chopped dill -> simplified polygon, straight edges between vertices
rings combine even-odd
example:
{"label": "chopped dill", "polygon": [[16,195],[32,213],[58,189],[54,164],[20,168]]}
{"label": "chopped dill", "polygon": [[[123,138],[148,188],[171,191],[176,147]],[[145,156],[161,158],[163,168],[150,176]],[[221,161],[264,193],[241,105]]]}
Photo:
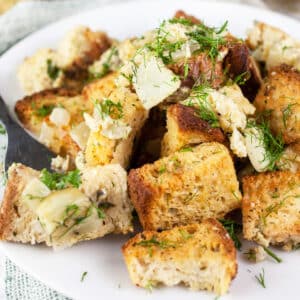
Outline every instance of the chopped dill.
{"label": "chopped dill", "polygon": [[193,152],[193,148],[188,146],[184,146],[186,147],[182,147],[179,151],[180,152]]}
{"label": "chopped dill", "polygon": [[157,30],[157,34],[155,40],[151,43],[146,44],[146,48],[147,48],[154,53],[157,57],[161,58],[164,64],[169,64],[173,62],[173,59],[172,54],[177,51],[181,49],[181,48],[185,42],[184,40],[180,40],[175,42],[170,42],[167,37],[171,34],[165,30],[165,26],[166,22],[165,19],[158,28]]}
{"label": "chopped dill", "polygon": [[246,71],[238,75],[233,79],[233,83],[235,83],[240,86],[245,84],[248,79],[249,81],[249,79],[251,75],[249,72],[250,71]]}
{"label": "chopped dill", "polygon": [[184,240],[187,240],[193,237],[194,236],[185,230],[181,229],[179,229],[179,232]]}
{"label": "chopped dill", "polygon": [[229,219],[219,219],[219,222],[222,223],[223,226],[226,230],[233,241],[235,246],[238,250],[241,250],[242,243],[241,242],[237,235],[242,229],[242,225],[239,224],[233,220]]}
{"label": "chopped dill", "polygon": [[[192,97],[194,97],[197,102],[196,103],[197,108],[198,108],[196,113],[199,118],[208,122],[209,123],[211,127],[215,128],[220,126],[219,123],[218,116],[217,116],[208,100],[209,92],[209,88],[205,85],[201,85],[193,88],[192,93]],[[191,101],[192,102],[187,102],[187,104],[185,105],[191,106],[195,106],[195,103]]]}
{"label": "chopped dill", "polygon": [[263,247],[264,251],[278,263],[281,263],[282,261],[282,259],[280,258],[273,252],[268,248],[264,246]]}
{"label": "chopped dill", "polygon": [[112,47],[109,55],[106,60],[102,65],[102,70],[99,72],[93,73],[89,73],[89,77],[88,81],[94,80],[95,79],[99,79],[103,77],[109,73],[111,69],[110,67],[111,61],[113,56],[118,54],[118,51],[116,47]]}
{"label": "chopped dill", "polygon": [[0,134],[3,135],[6,133],[6,130],[2,124],[0,122]]}
{"label": "chopped dill", "polygon": [[199,51],[203,52],[207,52],[212,61],[215,61],[219,54],[219,48],[220,46],[225,44],[225,39],[224,39],[222,34],[226,31],[228,23],[228,21],[226,21],[220,28],[210,27],[207,26],[203,24],[197,24],[197,26],[195,30],[186,34],[198,43],[200,47]]}
{"label": "chopped dill", "polygon": [[259,284],[264,288],[266,288],[265,281],[265,273],[264,268],[262,268],[262,272],[257,275],[255,275],[255,277]]}
{"label": "chopped dill", "polygon": [[52,112],[55,107],[55,105],[51,105],[53,104],[49,105],[43,105],[35,111],[36,115],[40,117],[44,117],[48,116]]}
{"label": "chopped dill", "polygon": [[101,102],[97,100],[94,103],[95,107],[102,119],[103,119],[107,116],[109,116],[113,118],[114,119],[119,119],[123,117],[123,108],[120,102],[115,103],[109,99],[106,99],[102,101]]}
{"label": "chopped dill", "polygon": [[54,64],[53,63],[51,59],[47,59],[46,64],[47,62],[47,73],[50,79],[54,80],[58,77],[61,70]]}
{"label": "chopped dill", "polygon": [[297,104],[295,103],[291,103],[293,104],[288,104],[287,107],[285,107],[282,111],[282,119],[285,130],[287,127],[287,121],[290,116],[291,116],[292,112],[292,107]]}
{"label": "chopped dill", "polygon": [[194,24],[191,20],[181,17],[179,18],[173,18],[169,20],[169,23],[174,24],[181,24],[185,26],[193,26]]}
{"label": "chopped dill", "polygon": [[87,274],[86,270],[85,272],[83,272],[81,276],[81,280],[79,281],[83,282]]}
{"label": "chopped dill", "polygon": [[264,148],[266,153],[264,158],[263,161],[267,160],[268,161],[268,165],[266,167],[265,171],[270,170],[268,171],[273,171],[277,169],[277,165],[276,164],[281,157],[284,151],[284,142],[282,136],[283,135],[276,135],[278,136],[272,134],[269,123],[264,117],[263,119],[260,123],[256,123],[258,122],[252,120],[247,122],[247,128],[255,128],[259,130],[260,131],[259,140],[261,144]]}

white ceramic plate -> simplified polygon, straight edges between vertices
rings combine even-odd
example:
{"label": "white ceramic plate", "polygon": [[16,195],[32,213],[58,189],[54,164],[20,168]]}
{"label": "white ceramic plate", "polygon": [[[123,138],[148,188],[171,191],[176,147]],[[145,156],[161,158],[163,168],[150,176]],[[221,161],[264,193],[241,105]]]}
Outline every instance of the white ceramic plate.
{"label": "white ceramic plate", "polygon": [[[113,37],[124,38],[139,34],[158,25],[161,20],[172,16],[177,9],[183,9],[212,25],[219,25],[229,19],[229,29],[233,34],[243,37],[254,20],[260,20],[278,26],[300,39],[299,23],[293,19],[263,10],[241,5],[195,1],[166,0],[156,1],[151,0],[125,3],[102,7],[93,11],[74,16],[48,26],[24,39],[4,54],[0,59],[0,93],[12,111],[16,100],[23,96],[16,77],[16,71],[18,66],[26,56],[33,54],[40,47],[55,47],[67,30],[79,24],[87,25],[95,29],[101,29],[106,31]],[[213,299],[214,295],[204,292],[194,292],[182,287],[155,289],[152,294],[131,284],[121,253],[120,248],[128,237],[120,236],[109,236],[96,241],[85,242],[60,252],[54,252],[50,249],[42,246],[35,247],[10,243],[0,243],[1,249],[9,258],[26,271],[56,290],[70,297],[78,299],[114,299],[118,297],[122,299],[143,299],[155,297],[155,299],[181,299],[185,297],[191,299]],[[300,251],[291,253],[277,252],[283,261],[280,265],[270,260],[256,264],[252,264],[246,261],[240,252],[238,274],[230,289],[230,293],[221,299],[282,299],[284,293],[285,299],[295,299],[299,298],[297,281],[300,273],[300,265],[299,261]],[[266,290],[262,288],[255,279],[255,275],[262,271],[263,267],[265,271]],[[88,273],[84,281],[80,282],[81,274],[86,271]]]}

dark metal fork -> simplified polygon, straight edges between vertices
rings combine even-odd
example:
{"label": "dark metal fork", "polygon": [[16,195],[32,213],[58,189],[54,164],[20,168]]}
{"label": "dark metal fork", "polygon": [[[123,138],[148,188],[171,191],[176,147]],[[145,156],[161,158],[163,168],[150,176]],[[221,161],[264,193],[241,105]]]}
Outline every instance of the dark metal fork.
{"label": "dark metal fork", "polygon": [[46,168],[50,171],[51,159],[55,155],[50,151],[43,145],[38,142],[33,138],[18,124],[10,117],[8,110],[3,100],[0,95],[0,119],[3,123],[5,125],[8,136],[8,144],[6,156],[5,161],[5,169],[6,171],[13,162],[18,162],[31,167],[38,170]]}

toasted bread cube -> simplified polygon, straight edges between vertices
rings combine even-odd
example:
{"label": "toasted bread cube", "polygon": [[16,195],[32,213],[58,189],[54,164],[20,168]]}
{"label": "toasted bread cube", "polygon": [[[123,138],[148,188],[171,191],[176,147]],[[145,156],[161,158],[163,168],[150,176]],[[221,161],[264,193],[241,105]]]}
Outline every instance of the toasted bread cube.
{"label": "toasted bread cube", "polygon": [[270,125],[273,132],[278,135],[282,134],[285,143],[293,143],[300,139],[300,117],[299,119],[300,111],[300,72],[285,65],[281,65],[281,66],[274,68],[270,71],[255,100],[254,105],[256,106],[258,114],[267,111],[270,113]]}
{"label": "toasted bread cube", "polygon": [[244,237],[249,240],[255,241],[264,246],[273,245],[283,246],[288,250],[300,243],[300,172],[294,173],[287,171],[279,171],[275,172],[263,173],[256,175],[243,177],[243,198],[242,202],[243,224],[243,229]]}
{"label": "toasted bread cube", "polygon": [[206,142],[214,142],[224,143],[226,139],[225,135],[220,128],[215,128],[211,127],[209,123],[197,116],[197,109],[193,107],[188,106],[181,104],[176,104],[169,107],[167,111],[167,132],[164,136],[162,143],[161,155],[166,156],[179,150],[187,145],[195,145]]}
{"label": "toasted bread cube", "polygon": [[[31,132],[42,143],[55,153],[64,156],[68,155],[74,160],[83,145],[78,145],[72,134],[73,129],[78,125],[84,121],[83,116],[83,112],[92,112],[93,104],[91,101],[87,100],[75,91],[61,88],[59,89],[46,90],[26,97],[16,103],[15,110],[17,115],[23,126]],[[66,124],[60,124],[56,121],[65,121],[52,114],[55,108],[57,108],[67,114],[67,120]]]}
{"label": "toasted bread cube", "polygon": [[153,163],[145,165],[138,169],[132,169],[129,174],[128,181],[130,197],[138,214],[141,223],[144,229],[151,230],[169,229],[176,225],[183,225],[200,221],[203,219],[211,217],[216,218],[222,218],[229,212],[239,207],[241,203],[241,195],[232,160],[228,150],[224,145],[217,143],[205,143],[193,148],[188,152],[176,152]]}
{"label": "toasted bread cube", "polygon": [[130,161],[134,141],[143,125],[147,117],[147,111],[142,106],[136,94],[125,88],[120,88],[116,87],[114,80],[118,74],[114,73],[102,79],[94,82],[87,86],[83,92],[84,97],[93,101],[100,101],[107,98],[115,103],[120,103],[122,110],[122,116],[121,121],[123,122],[131,128],[129,135],[126,137],[118,139],[112,139],[104,135],[100,129],[97,131],[91,131],[85,152],[85,159],[88,166],[103,165],[110,163],[118,163],[126,168]]}
{"label": "toasted bread cube", "polygon": [[94,61],[98,59],[102,53],[110,47],[111,41],[108,36],[104,32],[100,31],[93,31],[89,28],[84,26],[78,26],[68,32],[62,40],[59,45],[57,52],[59,59],[59,65],[63,68],[69,70],[73,68],[85,69]]}
{"label": "toasted bread cube", "polygon": [[288,170],[295,173],[299,171],[300,171],[300,142],[299,142],[288,145],[285,149],[281,157],[277,163],[278,168],[281,170]]}
{"label": "toasted bread cube", "polygon": [[264,62],[267,70],[269,70],[272,68],[281,64],[286,64],[294,67],[298,69],[300,68],[300,42],[285,32],[278,28],[269,25],[262,22],[255,22],[254,26],[250,30],[248,34],[247,42],[249,47],[253,50],[253,56],[259,61]]}
{"label": "toasted bread cube", "polygon": [[112,165],[102,166],[86,169],[80,174],[81,183],[78,188],[69,186],[56,190],[52,190],[42,181],[40,172],[20,164],[14,164],[9,168],[8,180],[0,212],[0,240],[34,244],[44,243],[55,248],[67,247],[84,240],[96,239],[110,233],[127,233],[133,231],[131,220],[132,206],[127,195],[126,171],[118,165]]}
{"label": "toasted bread cube", "polygon": [[176,285],[182,283],[194,290],[205,290],[212,291],[221,296],[226,293],[232,280],[236,275],[237,271],[236,250],[232,241],[227,233],[220,223],[213,219],[208,219],[199,224],[192,224],[185,226],[181,226],[165,231],[158,233],[154,231],[145,231],[137,235],[128,241],[122,248],[125,261],[132,281],[138,286],[146,288],[150,288],[162,283],[168,286]]}

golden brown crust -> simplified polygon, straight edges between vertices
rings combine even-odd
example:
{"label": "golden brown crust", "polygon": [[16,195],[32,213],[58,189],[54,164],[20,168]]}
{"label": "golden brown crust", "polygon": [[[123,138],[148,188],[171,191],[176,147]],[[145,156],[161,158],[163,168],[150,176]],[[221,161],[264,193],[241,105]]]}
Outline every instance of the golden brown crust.
{"label": "golden brown crust", "polygon": [[247,98],[253,101],[257,93],[259,88],[262,83],[261,75],[258,67],[255,61],[251,56],[248,48],[245,43],[238,42],[234,42],[229,45],[229,50],[224,62],[225,66],[224,66],[228,71],[229,78],[236,79],[238,75],[245,74],[244,78],[247,79],[241,87],[243,92]]}
{"label": "golden brown crust", "polygon": [[206,121],[200,118],[197,114],[197,109],[193,107],[188,106],[181,104],[177,104],[169,106],[167,113],[167,132],[162,140],[161,155],[165,156],[175,152],[188,145],[195,145],[206,142],[217,142],[225,144],[227,143],[227,139],[225,135],[220,128],[214,128]]}
{"label": "golden brown crust", "polygon": [[170,114],[177,118],[178,126],[180,131],[186,132],[199,133],[203,138],[203,142],[207,142],[214,141],[221,143],[225,142],[226,138],[224,134],[220,128],[214,128],[206,121],[197,116],[197,109],[193,107],[189,107],[185,105],[179,104],[175,104],[170,107]]}
{"label": "golden brown crust", "polygon": [[137,212],[141,223],[144,229],[156,230],[163,229],[169,229],[176,225],[182,225],[202,220],[210,217],[221,218],[230,211],[239,207],[241,198],[231,157],[226,147],[218,143],[205,143],[191,149],[189,152],[176,152],[153,163],[145,165],[138,169],[133,169],[129,172],[128,181],[128,188],[130,197]]}
{"label": "golden brown crust", "polygon": [[[205,289],[212,290],[219,294],[224,294],[227,290],[231,281],[236,275],[237,271],[236,250],[233,242],[224,228],[217,220],[209,218],[199,223],[194,223],[184,226],[179,226],[159,233],[155,231],[144,231],[138,234],[125,243],[122,248],[123,255],[131,278],[136,285],[144,287],[150,280],[154,285],[161,282],[170,285],[178,284],[182,279],[185,284],[190,286],[195,289]],[[196,279],[194,272],[201,273],[203,269],[206,274],[205,278],[201,279]],[[213,271],[216,260],[218,261],[218,269],[223,271],[221,276],[219,272],[214,273]],[[153,239],[157,243],[142,244]],[[197,266],[194,270],[193,262],[197,261]],[[189,282],[186,278],[187,274],[191,275]],[[160,247],[161,242],[166,247]],[[172,282],[174,275],[176,279]],[[155,268],[154,272],[150,271]]]}
{"label": "golden brown crust", "polygon": [[49,141],[49,145],[47,145],[51,151],[62,156],[68,155],[74,160],[80,149],[76,142],[70,137],[70,132],[73,127],[84,121],[83,116],[83,112],[91,113],[93,109],[93,103],[79,94],[77,90],[61,88],[56,88],[42,91],[26,97],[16,103],[15,111],[20,121],[26,129],[27,129],[38,138],[40,135],[43,122],[54,128],[55,132],[57,133],[61,132],[61,128],[59,129],[49,121],[49,115],[41,116],[37,113],[41,107],[49,107],[62,106],[69,112],[71,120],[69,125],[63,128],[63,133],[60,134],[59,138],[55,138],[55,141]]}
{"label": "golden brown crust", "polygon": [[200,20],[192,15],[187,14],[186,12],[182,10],[178,10],[178,12],[177,10],[174,16],[174,18],[183,18],[191,21],[192,23],[196,24],[200,24],[201,22]]}
{"label": "golden brown crust", "polygon": [[243,230],[245,239],[253,240],[266,246],[270,244],[283,245],[289,247],[294,244],[300,243],[300,220],[299,203],[300,181],[300,172],[294,173],[287,171],[277,171],[275,172],[261,173],[257,175],[247,176],[243,177],[243,192],[244,194],[242,202],[243,222]]}
{"label": "golden brown crust", "polygon": [[265,79],[254,102],[258,114],[266,111],[270,112],[270,125],[273,132],[278,135],[282,134],[285,143],[289,144],[300,140],[300,119],[296,117],[300,114],[300,72],[289,66],[285,65],[281,65],[270,70],[267,77]]}
{"label": "golden brown crust", "polygon": [[[18,207],[17,202],[19,199],[23,189],[26,183],[26,179],[30,178],[38,172],[30,168],[20,164],[18,164],[10,168],[8,177],[9,176],[4,195],[1,203],[0,216],[0,240],[12,240],[14,235],[13,228],[13,223],[16,218],[18,218]],[[24,173],[26,175],[24,178]]]}

